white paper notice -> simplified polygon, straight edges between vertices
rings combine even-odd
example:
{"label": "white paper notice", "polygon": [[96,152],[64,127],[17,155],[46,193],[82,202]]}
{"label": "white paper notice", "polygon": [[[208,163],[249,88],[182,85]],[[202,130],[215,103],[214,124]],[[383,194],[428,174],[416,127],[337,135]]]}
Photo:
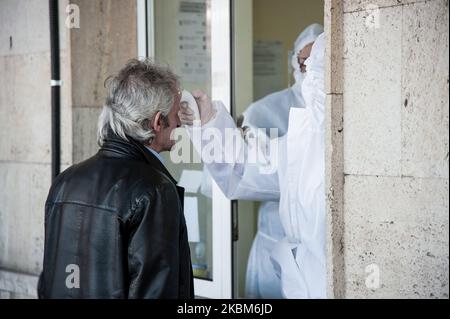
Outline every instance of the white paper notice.
{"label": "white paper notice", "polygon": [[199,83],[208,81],[210,76],[210,54],[208,30],[206,15],[207,11],[207,4],[205,0],[181,0],[179,6],[177,32],[177,67],[184,81]]}
{"label": "white paper notice", "polygon": [[184,212],[186,223],[188,234],[188,242],[199,242],[200,240],[199,226],[198,213],[198,201],[196,197],[185,197],[184,202]]}
{"label": "white paper notice", "polygon": [[254,97],[255,100],[259,99],[269,94],[280,90],[284,88],[282,67],[283,69],[283,46],[281,41],[255,41],[253,49]]}
{"label": "white paper notice", "polygon": [[199,188],[202,181],[202,171],[192,170],[183,170],[179,181],[177,186],[184,187],[186,192],[191,193],[197,193]]}

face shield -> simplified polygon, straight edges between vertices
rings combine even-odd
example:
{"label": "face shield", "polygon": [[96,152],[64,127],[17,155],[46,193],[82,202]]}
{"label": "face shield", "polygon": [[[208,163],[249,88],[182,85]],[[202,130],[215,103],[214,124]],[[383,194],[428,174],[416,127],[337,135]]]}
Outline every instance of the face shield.
{"label": "face shield", "polygon": [[324,90],[324,54],[325,48],[324,33],[318,37],[313,46],[310,57],[305,62],[307,70],[301,89],[303,97],[307,107],[312,107],[314,104],[314,98],[321,95],[316,93]]}
{"label": "face shield", "polygon": [[293,69],[293,77],[295,81],[291,87],[291,92],[294,99],[293,106],[303,106],[305,103],[302,94],[302,84],[304,80],[305,74],[301,72],[299,63],[298,62],[298,55],[301,50],[306,46],[311,43],[315,41],[318,36],[323,32],[323,27],[319,24],[313,24],[309,26],[299,35],[294,44],[294,50],[290,59],[291,65]]}
{"label": "face shield", "polygon": [[323,26],[319,24],[313,24],[309,26],[299,35],[294,44],[294,50],[291,56],[291,66],[293,70],[293,76],[295,80],[295,84],[301,85],[305,75],[301,72],[299,63],[298,62],[298,55],[301,50],[306,46],[311,43],[315,41],[320,34],[324,32],[323,30]]}

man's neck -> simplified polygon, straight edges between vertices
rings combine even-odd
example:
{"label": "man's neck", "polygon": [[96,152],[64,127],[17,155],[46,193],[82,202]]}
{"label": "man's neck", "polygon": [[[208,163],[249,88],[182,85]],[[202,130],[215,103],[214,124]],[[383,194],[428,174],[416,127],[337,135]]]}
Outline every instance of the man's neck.
{"label": "man's neck", "polygon": [[152,149],[153,150],[157,153],[158,153],[158,154],[162,152],[162,147],[158,145],[154,144],[156,143],[152,143],[150,144],[146,144],[145,146]]}
{"label": "man's neck", "polygon": [[155,155],[161,163],[164,164],[164,160],[160,154],[160,152],[159,152],[152,147],[150,146],[152,145],[145,145],[146,148],[152,153],[153,153],[154,157]]}

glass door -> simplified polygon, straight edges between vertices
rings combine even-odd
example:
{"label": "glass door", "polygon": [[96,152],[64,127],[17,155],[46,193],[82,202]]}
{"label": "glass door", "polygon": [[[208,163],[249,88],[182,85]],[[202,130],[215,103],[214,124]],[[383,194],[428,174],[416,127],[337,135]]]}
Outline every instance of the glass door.
{"label": "glass door", "polygon": [[[137,14],[138,20],[138,46],[139,56],[149,56],[159,62],[168,64],[180,76],[182,88],[189,91],[200,89],[204,91],[214,100],[221,100],[229,108],[231,99],[230,30],[230,0],[138,0]],[[181,138],[183,145],[164,155],[165,165],[179,184],[185,188],[185,212],[194,276],[195,296],[209,298],[232,298],[231,205],[203,167],[201,160],[190,142],[184,129],[180,128],[178,134]],[[183,160],[179,162],[180,156],[173,152],[181,149],[188,150],[189,155],[183,154]]]}

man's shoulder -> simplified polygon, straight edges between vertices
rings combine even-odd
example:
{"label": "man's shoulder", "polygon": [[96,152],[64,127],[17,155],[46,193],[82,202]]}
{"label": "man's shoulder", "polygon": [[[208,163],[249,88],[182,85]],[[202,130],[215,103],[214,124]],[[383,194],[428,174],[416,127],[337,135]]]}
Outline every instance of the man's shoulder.
{"label": "man's shoulder", "polygon": [[97,154],[86,160],[71,166],[58,175],[53,183],[49,194],[49,198],[54,198],[61,188],[65,189],[66,193],[81,192],[88,196],[87,193],[95,191],[98,198],[104,193],[109,193],[112,189],[117,194],[121,194],[125,196],[139,196],[139,194],[154,194],[155,190],[176,188],[174,183],[162,171],[145,161],[116,158],[105,158]]}
{"label": "man's shoulder", "polygon": [[151,210],[155,212],[166,213],[169,211],[173,213],[180,212],[182,208],[176,184],[167,176],[161,171],[149,165],[151,173],[143,175],[138,179],[136,179],[129,192],[129,198],[133,204],[131,208],[133,222],[139,221],[147,210],[148,207],[152,207],[154,205],[155,210]]}
{"label": "man's shoulder", "polygon": [[138,161],[132,163],[128,162],[123,164],[129,168],[122,168],[126,170],[127,187],[130,189],[130,193],[132,197],[137,198],[150,196],[152,198],[159,196],[170,198],[169,194],[176,194],[177,190],[175,182],[160,169],[145,161]]}
{"label": "man's shoulder", "polygon": [[181,207],[176,185],[172,180],[156,167],[145,161],[140,161],[117,159],[105,159],[94,157],[68,168],[58,176],[52,185],[47,198],[46,207],[50,207],[57,203],[83,204],[92,207],[106,207],[118,214],[124,220],[131,218],[135,221],[139,221],[146,208],[158,203],[163,203],[162,207],[171,207],[171,210],[179,211]]}

